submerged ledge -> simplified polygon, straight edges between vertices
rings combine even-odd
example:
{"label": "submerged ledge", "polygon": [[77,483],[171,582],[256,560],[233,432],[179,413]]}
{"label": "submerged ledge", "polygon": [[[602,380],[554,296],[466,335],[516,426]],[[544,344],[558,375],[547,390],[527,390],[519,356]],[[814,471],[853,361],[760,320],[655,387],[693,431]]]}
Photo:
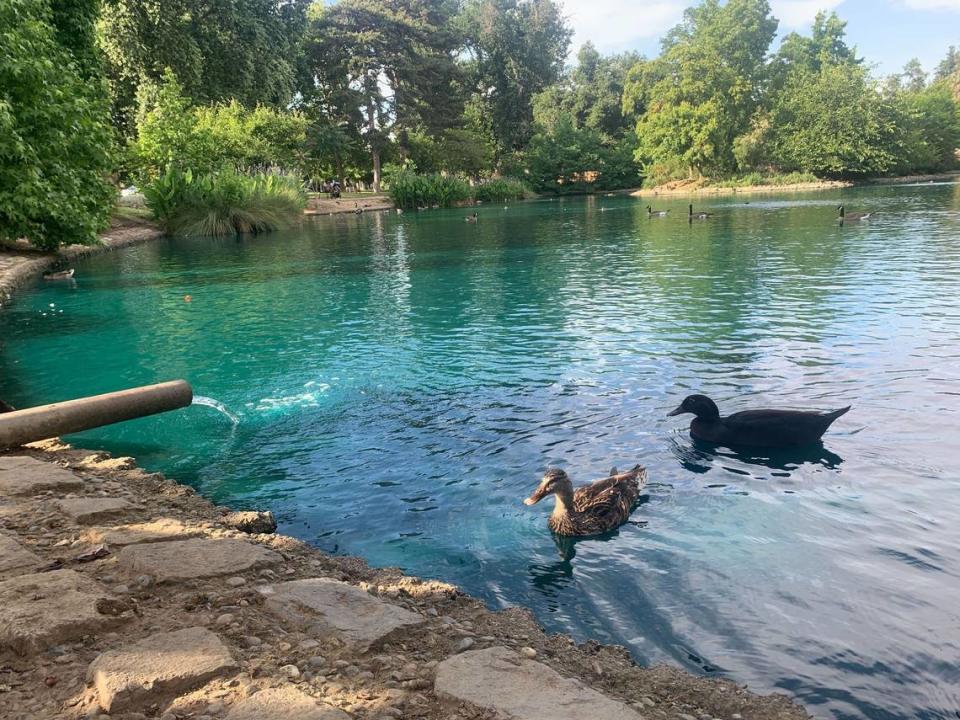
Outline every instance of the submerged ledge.
{"label": "submerged ledge", "polygon": [[0,455],[0,719],[91,718],[109,710],[111,717],[134,719],[294,717],[306,720],[417,718],[428,720],[553,719],[656,720],[801,720],[809,714],[782,695],[758,696],[731,681],[699,678],[671,666],[636,666],[625,648],[545,633],[528,610],[516,608],[495,612],[450,584],[409,577],[396,568],[371,568],[360,558],[332,556],[290,536],[241,533],[227,508],[215,506],[190,488],[136,467],[134,461],[48,441]]}

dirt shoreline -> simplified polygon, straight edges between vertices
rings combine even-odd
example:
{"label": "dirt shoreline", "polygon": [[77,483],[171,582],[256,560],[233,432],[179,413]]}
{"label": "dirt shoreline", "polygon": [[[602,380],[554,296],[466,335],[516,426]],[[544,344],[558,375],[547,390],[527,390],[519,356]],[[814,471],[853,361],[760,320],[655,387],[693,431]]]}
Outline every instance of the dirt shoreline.
{"label": "dirt shoreline", "polygon": [[372,212],[389,211],[394,209],[394,203],[386,196],[364,197],[332,199],[320,197],[314,197],[309,200],[305,215],[327,215],[351,213],[356,213],[358,209],[364,212]]}
{"label": "dirt shoreline", "polygon": [[[522,692],[521,705],[541,696],[540,705],[510,716],[519,720],[543,720],[557,716],[555,692],[580,693],[564,711],[582,713],[582,702],[607,703],[606,711],[576,716],[641,720],[803,720],[811,716],[784,695],[759,696],[730,681],[700,678],[672,666],[636,666],[625,648],[588,641],[579,645],[565,635],[547,635],[526,608],[496,612],[449,584],[410,577],[393,568],[371,568],[360,558],[330,556],[295,538],[272,534],[245,534],[227,522],[229,508],[217,507],[187,486],[137,468],[134,461],[49,441],[13,451],[0,451],[0,695],[0,720],[54,718],[243,720],[250,717],[249,702],[279,692],[279,704],[258,712],[313,720],[314,714],[295,714],[306,706],[342,710],[346,715],[322,715],[323,720],[390,720],[494,720],[505,717],[511,684]],[[272,608],[263,583],[319,580],[359,589],[390,612],[409,611],[419,621],[392,631],[366,648],[346,640],[342,634],[299,624]],[[244,549],[226,561],[241,560],[242,569],[212,570],[166,581],[145,562],[124,562],[144,538],[121,540],[122,535],[155,533],[159,526],[163,538],[150,537],[151,548],[171,542],[239,542]],[[0,252],[0,291],[8,294],[51,266],[86,254],[119,248],[161,236],[155,227],[124,226],[107,233],[100,246],[68,248],[58,253]],[[145,678],[142,666],[156,667],[161,639],[184,628],[210,637],[227,660],[219,672],[202,676],[164,666]],[[67,577],[97,602],[91,628],[41,617],[44,593],[28,583]],[[69,473],[77,481],[62,488],[42,484],[32,493],[4,492],[3,482],[18,482],[20,472],[43,479]],[[494,673],[492,679],[468,674],[466,695],[443,671],[452,661],[480,663],[475,672]],[[179,667],[203,666],[209,647],[192,659],[185,647],[175,663]],[[264,566],[242,563],[244,554],[274,558]],[[50,631],[43,642],[23,640],[32,633]],[[113,673],[96,669],[133,658]],[[104,710],[119,697],[125,709]],[[503,680],[502,693],[487,686]],[[507,657],[491,663],[487,652]],[[200,560],[216,565],[214,552]],[[8,630],[22,623],[19,635]],[[35,465],[17,470],[27,460]]]}
{"label": "dirt shoreline", "polygon": [[740,187],[698,186],[683,183],[676,187],[661,186],[654,188],[633,190],[629,194],[634,197],[673,196],[721,196],[745,194],[762,194],[818,191],[854,187],[866,187],[880,185],[889,185],[960,180],[960,172],[945,173],[884,178],[876,178],[860,181],[832,181],[828,180],[784,185],[760,185]]}

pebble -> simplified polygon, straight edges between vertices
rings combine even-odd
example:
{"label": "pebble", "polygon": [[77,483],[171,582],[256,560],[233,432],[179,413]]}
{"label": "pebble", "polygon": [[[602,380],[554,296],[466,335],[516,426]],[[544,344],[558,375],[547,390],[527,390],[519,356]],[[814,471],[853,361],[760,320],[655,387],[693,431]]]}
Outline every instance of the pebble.
{"label": "pebble", "polygon": [[312,668],[319,668],[324,667],[327,663],[326,658],[320,655],[316,655],[308,659],[307,664]]}
{"label": "pebble", "polygon": [[646,707],[655,707],[656,705],[655,701],[648,697],[645,696],[641,698],[641,703]]}
{"label": "pebble", "polygon": [[219,700],[207,704],[206,712],[211,715],[216,715],[220,713],[224,710],[224,703]]}
{"label": "pebble", "polygon": [[733,713],[731,716],[732,720],[742,720],[742,715],[739,713]]}
{"label": "pebble", "polygon": [[228,625],[234,621],[234,616],[229,613],[225,613],[217,617],[215,624],[219,626],[223,626]]}
{"label": "pebble", "polygon": [[303,650],[310,650],[319,646],[319,642],[313,639],[308,638],[300,642],[299,647]]}
{"label": "pebble", "polygon": [[262,643],[261,639],[255,636],[246,636],[241,640],[245,646],[249,648],[259,647]]}
{"label": "pebble", "polygon": [[280,667],[279,670],[282,674],[291,679],[295,679],[300,677],[300,670],[296,665],[291,664]]}
{"label": "pebble", "polygon": [[530,647],[524,647],[519,651],[524,657],[529,659],[533,659],[537,657],[537,651]]}
{"label": "pebble", "polygon": [[238,577],[231,577],[226,580],[227,585],[234,588],[242,586],[246,584],[246,579],[242,577],[236,576]]}
{"label": "pebble", "polygon": [[126,594],[130,592],[129,586],[121,584],[114,587],[113,591],[118,594]]}
{"label": "pebble", "polygon": [[154,579],[152,576],[144,574],[139,576],[135,579],[135,583],[139,588],[144,589],[151,587],[154,583]]}

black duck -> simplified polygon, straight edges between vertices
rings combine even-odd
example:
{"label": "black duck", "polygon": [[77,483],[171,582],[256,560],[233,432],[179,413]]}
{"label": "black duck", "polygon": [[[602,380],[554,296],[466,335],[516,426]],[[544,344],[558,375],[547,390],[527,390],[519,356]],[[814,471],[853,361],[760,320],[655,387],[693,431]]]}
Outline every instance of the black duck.
{"label": "black duck", "polygon": [[684,399],[683,403],[668,415],[673,416],[688,413],[696,416],[690,424],[691,435],[699,440],[727,446],[784,447],[796,447],[817,443],[833,422],[850,410],[849,406],[830,412],[768,409],[741,411],[726,417],[721,417],[717,405],[709,398],[703,395],[691,395]]}
{"label": "black duck", "polygon": [[641,487],[646,484],[647,470],[637,464],[632,470],[621,474],[616,474],[575,489],[566,473],[559,469],[549,469],[534,493],[523,502],[532,506],[548,495],[555,494],[555,506],[548,522],[550,529],[559,535],[574,536],[586,536],[602,534],[612,530],[626,522],[639,496]]}

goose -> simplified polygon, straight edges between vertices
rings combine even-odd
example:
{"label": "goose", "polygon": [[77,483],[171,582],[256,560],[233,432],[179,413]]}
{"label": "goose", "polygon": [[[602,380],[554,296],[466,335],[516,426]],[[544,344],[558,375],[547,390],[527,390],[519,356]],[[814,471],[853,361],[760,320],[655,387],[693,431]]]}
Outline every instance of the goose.
{"label": "goose", "polygon": [[648,217],[665,217],[669,214],[669,210],[653,210],[650,206],[646,206],[646,209]]}
{"label": "goose", "polygon": [[869,212],[846,213],[844,205],[840,205],[838,208],[838,217],[841,222],[848,221],[859,221],[868,220],[873,213]]}
{"label": "goose", "polygon": [[833,422],[850,410],[851,406],[824,413],[813,411],[763,409],[738,412],[726,417],[721,417],[718,407],[708,396],[696,394],[685,398],[679,407],[667,415],[672,416],[690,413],[695,416],[690,425],[690,433],[696,439],[727,446],[794,447],[817,443]]}
{"label": "goose", "polygon": [[693,219],[704,220],[713,217],[713,213],[701,211],[694,214],[693,204],[688,205],[688,218],[692,221]]}
{"label": "goose", "polygon": [[478,215],[475,211],[472,215],[465,216],[464,220],[468,223],[474,223],[474,224],[478,222]]}

